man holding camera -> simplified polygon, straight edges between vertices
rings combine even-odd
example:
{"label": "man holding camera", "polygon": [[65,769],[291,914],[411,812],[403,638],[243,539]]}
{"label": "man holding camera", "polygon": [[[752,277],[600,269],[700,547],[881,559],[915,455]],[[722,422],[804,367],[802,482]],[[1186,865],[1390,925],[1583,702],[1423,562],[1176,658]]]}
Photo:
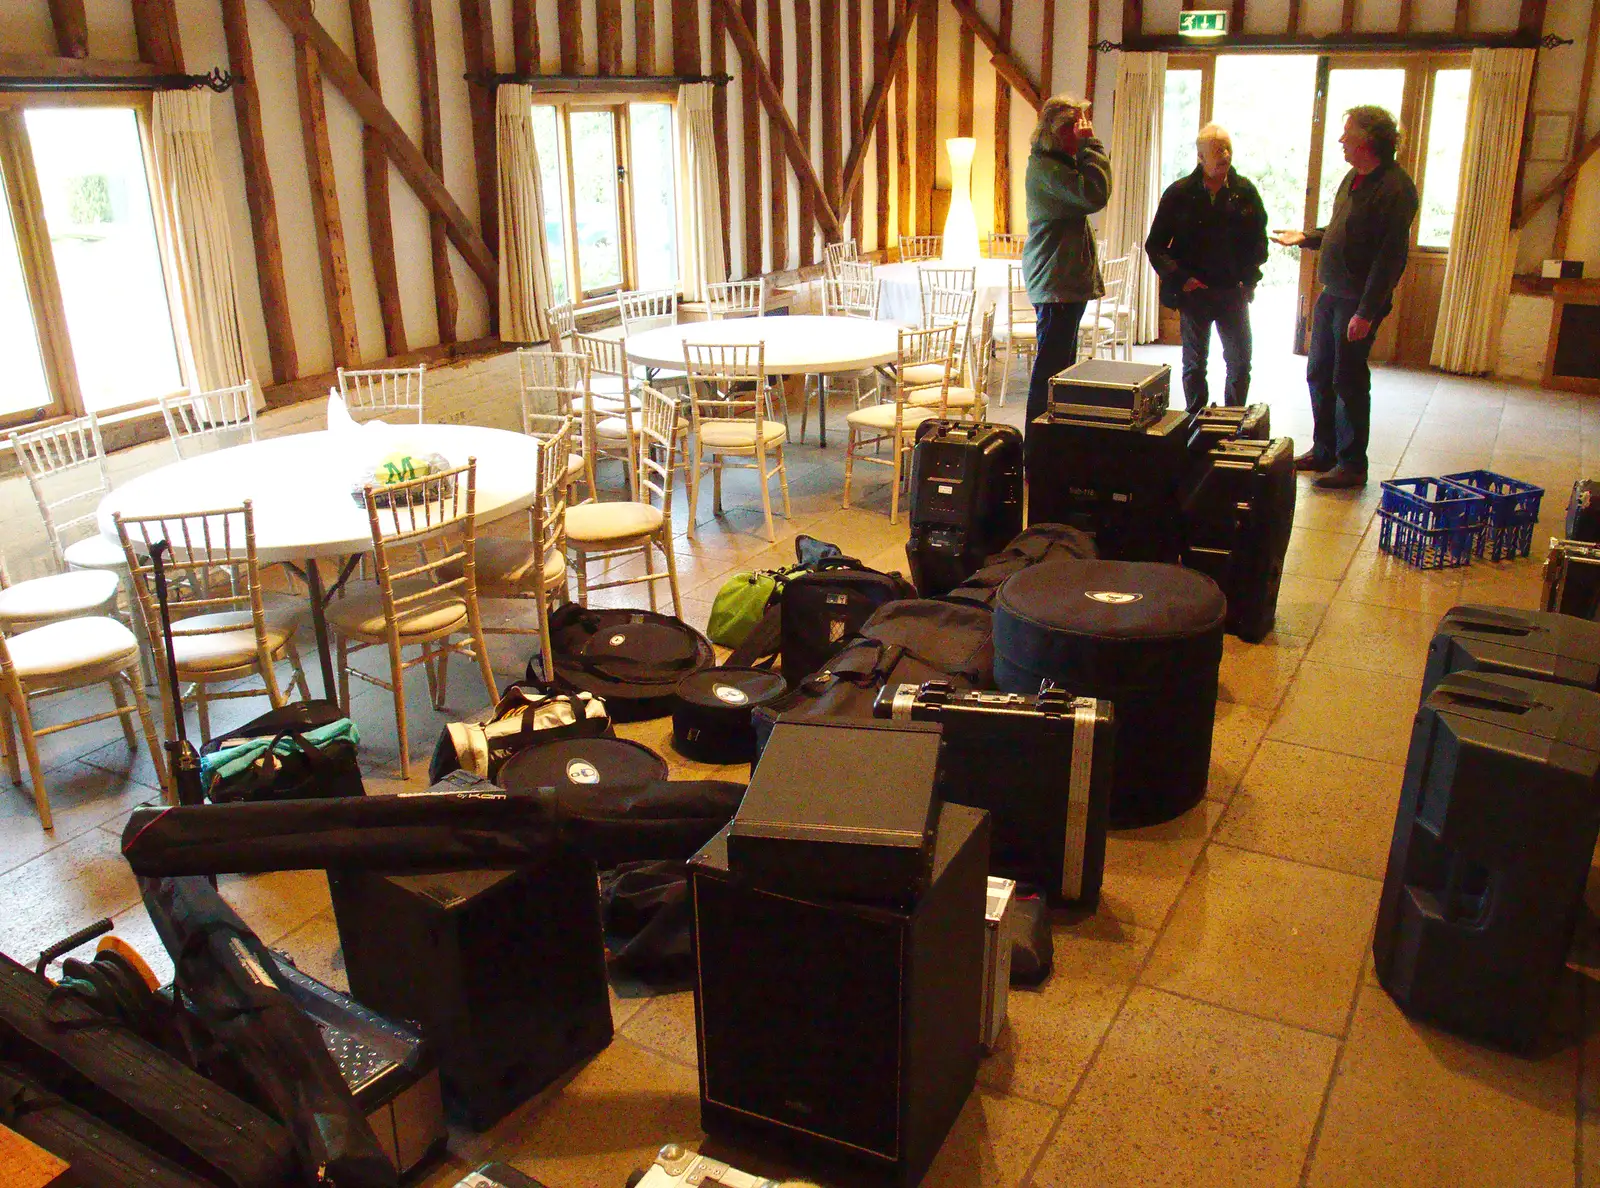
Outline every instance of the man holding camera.
{"label": "man holding camera", "polygon": [[1340,185],[1327,227],[1308,232],[1281,230],[1273,232],[1274,241],[1284,246],[1320,249],[1319,279],[1323,287],[1313,313],[1307,374],[1314,421],[1313,448],[1295,459],[1296,469],[1323,472],[1314,485],[1322,489],[1360,488],[1366,484],[1371,397],[1370,351],[1379,326],[1392,307],[1392,294],[1407,264],[1411,226],[1418,212],[1418,195],[1413,181],[1395,161],[1401,131],[1391,113],[1377,106],[1357,106],[1347,111],[1340,143],[1350,170]]}
{"label": "man holding camera", "polygon": [[1254,185],[1232,168],[1231,136],[1219,125],[1209,124],[1201,129],[1197,139],[1198,166],[1192,173],[1169,186],[1163,194],[1145,244],[1147,254],[1161,281],[1161,304],[1179,310],[1182,348],[1182,381],[1188,410],[1195,413],[1209,402],[1207,370],[1212,325],[1219,331],[1226,368],[1225,405],[1243,407],[1248,396],[1252,345],[1249,306],[1267,256],[1266,212]]}

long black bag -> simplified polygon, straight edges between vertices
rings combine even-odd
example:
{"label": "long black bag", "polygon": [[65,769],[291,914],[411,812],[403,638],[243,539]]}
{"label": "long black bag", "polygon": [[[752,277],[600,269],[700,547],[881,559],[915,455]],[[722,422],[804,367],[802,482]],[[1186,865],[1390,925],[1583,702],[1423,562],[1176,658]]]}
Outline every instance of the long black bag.
{"label": "long black bag", "polygon": [[626,863],[601,874],[601,915],[608,948],[607,966],[613,975],[662,989],[691,985],[694,967],[691,908],[686,864],[680,860],[656,860]]}
{"label": "long black bag", "polygon": [[222,1188],[280,1188],[294,1182],[296,1162],[289,1135],[277,1122],[78,999],[60,994],[49,980],[0,953],[0,1050],[45,1086],[183,1168]]}
{"label": "long black bag", "polygon": [[670,715],[676,685],[687,675],[716,664],[711,642],[701,633],[677,618],[650,611],[621,609],[588,609],[568,602],[550,616],[550,632],[555,674],[542,673],[542,657],[538,652],[528,661],[525,682],[545,691],[570,693],[589,692],[603,699],[614,721],[644,720]]}
{"label": "long black bag", "polygon": [[136,809],[122,833],[123,855],[138,876],[159,876],[347,867],[392,873],[509,868],[544,862],[556,845],[569,844],[593,858],[602,869],[633,860],[689,857],[729,820],[743,795],[744,785],[719,781],[658,781],[637,786],[517,795],[458,772],[428,793],[349,799]]}
{"label": "long black bag", "polygon": [[[365,795],[355,743],[338,738],[319,747],[303,737],[307,732],[329,725],[347,717],[335,702],[323,699],[312,699],[275,708],[203,746],[201,754],[212,754],[252,739],[271,738],[271,743],[246,771],[213,782],[206,795],[216,803],[265,800],[292,800]],[[295,743],[286,753],[279,753],[278,744],[285,739]]]}
{"label": "long black bag", "polygon": [[174,990],[208,1027],[226,1061],[259,1104],[289,1129],[306,1182],[327,1180],[343,1188],[396,1188],[398,1171],[385,1154],[323,1040],[320,1029],[287,994],[272,954],[204,877],[142,879],[139,886],[150,918],[175,963]]}
{"label": "long black bag", "polygon": [[1039,564],[1058,559],[1096,559],[1098,555],[1093,537],[1078,529],[1062,524],[1042,523],[1029,526],[1016,536],[1005,549],[987,558],[983,567],[950,592],[947,597],[954,600],[992,607],[999,587],[1014,574]]}

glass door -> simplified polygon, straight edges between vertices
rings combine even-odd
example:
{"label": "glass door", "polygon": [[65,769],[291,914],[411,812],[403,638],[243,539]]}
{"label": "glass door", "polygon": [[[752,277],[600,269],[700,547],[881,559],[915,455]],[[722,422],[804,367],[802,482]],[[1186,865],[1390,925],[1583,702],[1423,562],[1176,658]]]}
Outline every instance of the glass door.
{"label": "glass door", "polygon": [[599,296],[622,288],[624,272],[621,226],[620,180],[617,115],[613,108],[575,108],[568,111],[568,143],[570,151],[571,207],[575,229],[578,285],[584,298]]}

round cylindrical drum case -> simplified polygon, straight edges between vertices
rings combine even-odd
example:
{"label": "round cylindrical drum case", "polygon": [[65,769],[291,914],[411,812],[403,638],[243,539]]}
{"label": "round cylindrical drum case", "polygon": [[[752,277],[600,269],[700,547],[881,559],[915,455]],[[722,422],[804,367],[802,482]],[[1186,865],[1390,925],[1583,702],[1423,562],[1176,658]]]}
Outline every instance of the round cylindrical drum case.
{"label": "round cylindrical drum case", "polygon": [[1203,573],[1168,564],[1095,560],[1064,560],[1036,565],[1009,578],[997,593],[994,620],[995,676],[1001,691],[1033,694],[1046,679],[1075,694],[1112,700],[1118,724],[1110,813],[1113,828],[1152,824],[1174,818],[1201,800],[1206,791],[1227,601],[1216,583]]}
{"label": "round cylindrical drum case", "polygon": [[528,792],[534,789],[552,787],[559,789],[635,784],[668,778],[668,765],[662,757],[644,745],[628,740],[612,738],[571,738],[533,746],[518,753],[506,762],[499,775],[499,783],[509,791]]}
{"label": "round cylindrical drum case", "polygon": [[772,703],[787,691],[787,684],[777,672],[756,668],[714,668],[688,675],[677,687],[673,705],[673,740],[675,748],[686,757],[702,762],[720,764],[753,763],[757,747],[751,718],[756,707]]}

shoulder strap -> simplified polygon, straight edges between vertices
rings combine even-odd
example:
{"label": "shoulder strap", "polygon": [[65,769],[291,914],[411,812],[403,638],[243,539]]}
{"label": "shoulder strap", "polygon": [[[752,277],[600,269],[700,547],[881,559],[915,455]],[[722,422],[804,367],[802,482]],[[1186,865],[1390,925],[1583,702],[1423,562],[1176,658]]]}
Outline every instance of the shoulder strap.
{"label": "shoulder strap", "polygon": [[730,667],[770,667],[781,649],[781,598],[770,602],[761,618],[743,642],[732,653],[726,663]]}

